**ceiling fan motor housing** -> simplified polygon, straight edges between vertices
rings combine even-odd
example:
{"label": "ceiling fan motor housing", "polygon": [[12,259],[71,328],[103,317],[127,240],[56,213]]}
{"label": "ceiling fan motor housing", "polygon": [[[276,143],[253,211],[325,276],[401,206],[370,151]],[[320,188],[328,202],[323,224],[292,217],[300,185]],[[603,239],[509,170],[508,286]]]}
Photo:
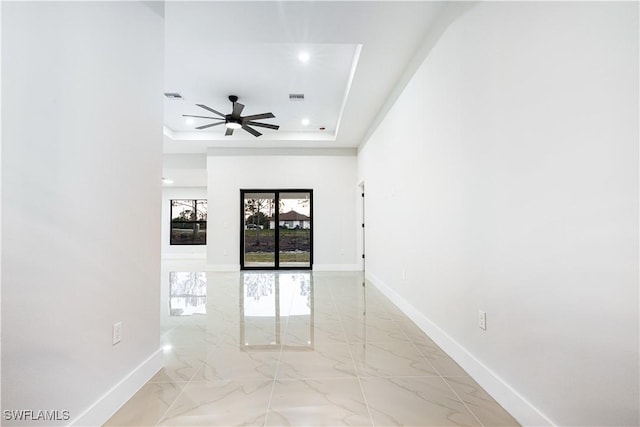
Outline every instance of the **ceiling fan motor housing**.
{"label": "ceiling fan motor housing", "polygon": [[242,127],[242,120],[239,118],[235,118],[230,115],[226,115],[225,118],[225,122],[228,128],[236,129]]}

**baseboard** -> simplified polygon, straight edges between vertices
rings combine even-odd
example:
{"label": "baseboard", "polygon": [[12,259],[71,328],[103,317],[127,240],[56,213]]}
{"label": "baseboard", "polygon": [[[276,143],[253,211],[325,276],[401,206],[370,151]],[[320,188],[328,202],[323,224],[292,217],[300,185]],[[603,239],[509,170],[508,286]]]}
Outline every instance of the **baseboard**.
{"label": "baseboard", "polygon": [[238,264],[207,264],[205,268],[205,271],[217,272],[236,272],[240,271],[240,265]]}
{"label": "baseboard", "polygon": [[158,349],[144,361],[82,413],[73,419],[70,426],[101,426],[125,403],[145,384],[161,369],[163,361],[162,349]]}
{"label": "baseboard", "polygon": [[206,260],[208,254],[204,253],[165,253],[161,256],[163,260],[195,260],[199,261]]}
{"label": "baseboard", "polygon": [[313,271],[360,271],[363,269],[357,264],[313,264]]}
{"label": "baseboard", "polygon": [[424,332],[450,356],[482,387],[523,426],[552,426],[557,425],[535,407],[506,382],[473,356],[470,352],[451,337],[403,297],[396,292],[380,279],[370,272],[366,272],[366,278],[412,320]]}
{"label": "baseboard", "polygon": [[[341,271],[346,272],[357,271],[361,271],[361,267],[357,264],[313,264],[312,269],[314,271]],[[209,264],[202,267],[204,271],[223,272],[236,272],[240,271],[240,265],[234,264]]]}

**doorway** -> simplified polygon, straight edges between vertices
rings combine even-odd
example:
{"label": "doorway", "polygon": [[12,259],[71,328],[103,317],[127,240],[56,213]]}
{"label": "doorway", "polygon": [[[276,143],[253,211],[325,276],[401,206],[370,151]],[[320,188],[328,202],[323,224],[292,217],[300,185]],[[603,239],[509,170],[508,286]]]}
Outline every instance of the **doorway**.
{"label": "doorway", "polygon": [[313,191],[309,189],[296,189],[292,190],[241,190],[241,215],[240,264],[242,270],[259,269],[311,269],[313,260]]}

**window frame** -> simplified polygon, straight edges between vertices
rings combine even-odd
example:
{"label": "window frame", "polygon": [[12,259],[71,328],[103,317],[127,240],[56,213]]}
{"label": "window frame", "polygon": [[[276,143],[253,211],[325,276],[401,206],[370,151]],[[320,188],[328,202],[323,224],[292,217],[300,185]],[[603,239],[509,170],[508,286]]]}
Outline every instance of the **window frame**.
{"label": "window frame", "polygon": [[[169,204],[170,204],[169,209],[169,246],[205,246],[207,243],[207,229],[208,207],[208,200],[199,198],[177,198],[175,199],[170,199]],[[177,238],[174,235],[174,223],[187,224],[200,224],[199,231],[204,234],[204,241],[196,240],[192,238],[192,242],[176,241]],[[191,202],[195,209],[195,219],[191,220],[174,221],[174,202],[179,201]],[[204,220],[198,220],[198,212],[203,212],[198,210],[198,207],[202,205],[204,201]]]}

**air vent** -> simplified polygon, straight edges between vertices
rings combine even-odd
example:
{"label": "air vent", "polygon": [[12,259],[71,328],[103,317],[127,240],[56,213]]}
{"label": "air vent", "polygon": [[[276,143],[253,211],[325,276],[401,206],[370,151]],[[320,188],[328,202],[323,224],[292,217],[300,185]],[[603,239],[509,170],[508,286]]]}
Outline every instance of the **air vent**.
{"label": "air vent", "polygon": [[296,93],[298,94],[289,94],[289,99],[292,101],[304,101],[305,97],[305,95],[301,93]]}
{"label": "air vent", "polygon": [[164,93],[165,97],[172,100],[179,100],[183,99],[182,95],[178,93],[174,93],[168,92],[169,93]]}

